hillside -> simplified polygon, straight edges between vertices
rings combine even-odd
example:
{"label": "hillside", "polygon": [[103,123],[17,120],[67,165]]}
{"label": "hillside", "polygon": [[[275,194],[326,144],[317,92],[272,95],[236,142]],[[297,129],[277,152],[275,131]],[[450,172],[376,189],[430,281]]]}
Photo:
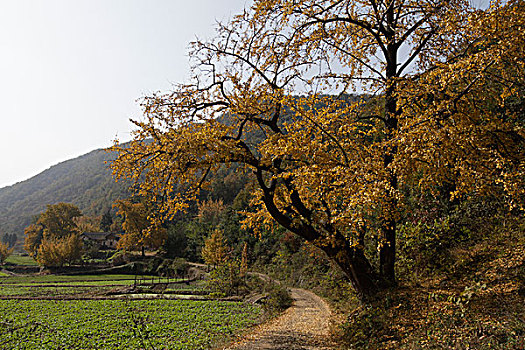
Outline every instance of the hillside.
{"label": "hillside", "polygon": [[118,198],[127,197],[127,186],[122,183],[116,183],[106,162],[114,159],[115,154],[99,149],[77,158],[60,163],[29,179],[11,186],[0,189],[0,233],[14,233],[19,237],[23,236],[23,229],[31,223],[32,218],[45,210],[46,205],[61,202],[71,203],[77,205],[85,215],[100,215],[105,210],[111,207],[113,201]]}

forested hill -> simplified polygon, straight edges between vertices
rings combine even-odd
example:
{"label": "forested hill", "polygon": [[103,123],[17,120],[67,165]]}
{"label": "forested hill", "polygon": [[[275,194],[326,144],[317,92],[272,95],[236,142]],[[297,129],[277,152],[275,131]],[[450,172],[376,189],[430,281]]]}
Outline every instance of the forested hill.
{"label": "forested hill", "polygon": [[112,206],[114,199],[127,197],[127,186],[123,183],[116,183],[106,162],[115,158],[115,153],[109,153],[104,150],[96,150],[77,158],[60,163],[29,179],[11,186],[0,189],[0,234],[9,233],[14,233],[19,237],[23,236],[24,228],[31,223],[32,218],[45,210],[46,205],[61,202],[71,203],[77,205],[85,215],[99,215]]}

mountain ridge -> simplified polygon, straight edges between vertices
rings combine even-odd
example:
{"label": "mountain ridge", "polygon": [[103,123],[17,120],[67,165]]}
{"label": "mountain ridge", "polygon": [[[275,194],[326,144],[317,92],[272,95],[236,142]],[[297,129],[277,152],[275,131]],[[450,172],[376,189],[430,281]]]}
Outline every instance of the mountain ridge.
{"label": "mountain ridge", "polygon": [[0,188],[0,235],[7,233],[16,234],[19,238],[23,236],[23,229],[30,224],[35,216],[44,211],[47,205],[65,202],[77,205],[85,215],[100,215],[111,206],[116,199],[129,197],[128,186],[125,182],[116,182],[107,163],[115,159],[116,153],[101,149],[97,149],[78,157],[61,162],[28,179],[6,187]]}

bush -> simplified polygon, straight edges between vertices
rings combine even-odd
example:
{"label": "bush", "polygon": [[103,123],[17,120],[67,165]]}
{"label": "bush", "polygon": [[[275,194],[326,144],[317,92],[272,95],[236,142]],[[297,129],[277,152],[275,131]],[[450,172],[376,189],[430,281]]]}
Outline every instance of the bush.
{"label": "bush", "polygon": [[268,292],[268,296],[264,303],[264,307],[268,313],[277,313],[285,310],[290,307],[293,303],[293,299],[290,294],[287,288],[280,284],[272,283],[270,288]]}
{"label": "bush", "polygon": [[423,274],[432,271],[448,271],[452,266],[452,259],[450,253],[450,248],[459,243],[469,238],[470,232],[468,229],[454,222],[454,218],[447,216],[437,219],[431,224],[420,223],[413,223],[409,222],[399,226],[399,243],[400,241],[398,266],[403,273],[411,274],[409,273]]}
{"label": "bush", "polygon": [[159,272],[164,261],[165,260],[159,257],[152,257],[148,259],[145,268],[147,269],[143,272],[146,274],[155,275]]}
{"label": "bush", "polygon": [[174,258],[170,266],[170,271],[172,271],[175,276],[182,277],[186,275],[189,266],[186,260],[182,258],[176,258],[175,260]]}
{"label": "bush", "polygon": [[120,250],[116,252],[108,259],[113,266],[118,266],[127,264],[132,261],[132,255],[126,251]]}

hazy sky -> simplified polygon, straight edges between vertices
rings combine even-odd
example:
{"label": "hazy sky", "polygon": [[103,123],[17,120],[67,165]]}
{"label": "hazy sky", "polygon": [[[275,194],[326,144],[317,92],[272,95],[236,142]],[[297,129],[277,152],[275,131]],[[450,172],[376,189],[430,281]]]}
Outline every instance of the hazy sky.
{"label": "hazy sky", "polygon": [[196,37],[203,38],[211,37],[216,20],[226,20],[250,4],[248,0],[0,0],[0,178],[0,188],[24,180],[60,162],[112,144],[113,139],[128,140],[132,126],[127,119],[141,115],[136,99],[155,91],[169,89],[172,83],[180,82],[189,76],[187,51],[188,43]]}

